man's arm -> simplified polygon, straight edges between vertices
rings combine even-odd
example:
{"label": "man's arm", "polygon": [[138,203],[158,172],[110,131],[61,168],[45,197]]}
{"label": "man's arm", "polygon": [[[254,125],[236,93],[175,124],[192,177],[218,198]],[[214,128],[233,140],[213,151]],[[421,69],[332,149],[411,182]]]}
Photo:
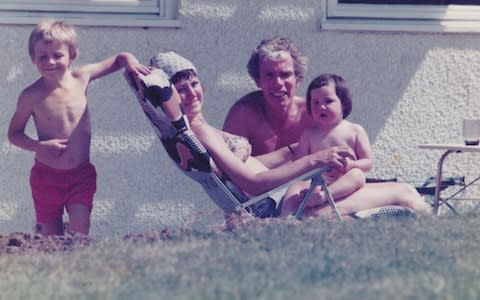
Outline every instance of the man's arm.
{"label": "man's arm", "polygon": [[292,160],[296,160],[309,154],[310,154],[310,142],[312,134],[310,129],[308,128],[306,129],[305,129],[300,137],[298,144],[293,153],[293,157]]}

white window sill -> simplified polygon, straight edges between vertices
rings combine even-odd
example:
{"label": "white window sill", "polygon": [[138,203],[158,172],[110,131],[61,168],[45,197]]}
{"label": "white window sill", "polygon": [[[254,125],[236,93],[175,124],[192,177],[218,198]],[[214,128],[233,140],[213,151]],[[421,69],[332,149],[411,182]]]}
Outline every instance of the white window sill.
{"label": "white window sill", "polygon": [[143,16],[139,15],[127,15],[123,16],[117,14],[113,15],[105,14],[85,14],[71,13],[67,14],[63,13],[50,13],[46,14],[40,13],[24,13],[26,14],[17,13],[14,15],[0,12],[0,24],[22,24],[33,25],[38,23],[45,18],[52,18],[61,19],[73,25],[96,26],[107,26],[130,27],[171,27],[176,28],[181,27],[181,22],[177,19],[169,19],[148,15]]}
{"label": "white window sill", "polygon": [[452,21],[416,20],[384,20],[362,19],[326,19],[322,21],[321,30],[330,31],[374,31],[379,32],[383,31],[388,32],[420,32],[443,33],[480,33],[480,21]]}

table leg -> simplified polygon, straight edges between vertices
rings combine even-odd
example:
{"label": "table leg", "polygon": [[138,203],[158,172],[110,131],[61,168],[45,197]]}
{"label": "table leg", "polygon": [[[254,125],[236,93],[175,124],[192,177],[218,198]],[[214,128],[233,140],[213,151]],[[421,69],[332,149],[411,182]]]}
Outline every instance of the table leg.
{"label": "table leg", "polygon": [[435,215],[439,215],[438,214],[440,199],[441,186],[442,178],[442,174],[443,164],[446,157],[451,153],[455,152],[459,152],[461,151],[447,150],[441,157],[438,162],[437,167],[436,182],[434,200],[434,207],[433,211]]}

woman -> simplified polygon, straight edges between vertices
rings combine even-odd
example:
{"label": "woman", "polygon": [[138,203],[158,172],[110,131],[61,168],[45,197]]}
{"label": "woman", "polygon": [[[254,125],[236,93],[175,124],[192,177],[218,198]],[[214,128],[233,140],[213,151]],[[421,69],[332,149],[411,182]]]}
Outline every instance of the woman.
{"label": "woman", "polygon": [[[151,67],[162,69],[168,76],[175,87],[172,98],[163,104],[164,111],[180,111],[179,102],[180,100],[189,121],[191,129],[210,153],[219,169],[225,174],[241,189],[248,194],[257,195],[291,180],[315,168],[329,165],[343,169],[345,158],[353,155],[347,147],[339,146],[326,149],[311,154],[292,162],[287,162],[283,150],[263,155],[257,158],[250,156],[251,148],[246,139],[223,132],[210,126],[202,114],[202,107],[204,98],[202,86],[197,74],[194,64],[172,51],[158,53],[151,61]],[[412,186],[404,183],[378,183],[369,184],[352,194],[342,199],[337,199],[337,207],[341,215],[347,215],[362,210],[389,205],[399,205],[410,208],[417,212],[426,212],[430,209]],[[315,197],[315,192],[310,201],[318,205],[311,208],[304,214],[316,216],[330,211],[320,197]],[[261,160],[285,162],[278,167],[269,170]],[[300,198],[303,191],[298,190],[296,195]],[[288,211],[293,212],[295,208],[289,206]]]}

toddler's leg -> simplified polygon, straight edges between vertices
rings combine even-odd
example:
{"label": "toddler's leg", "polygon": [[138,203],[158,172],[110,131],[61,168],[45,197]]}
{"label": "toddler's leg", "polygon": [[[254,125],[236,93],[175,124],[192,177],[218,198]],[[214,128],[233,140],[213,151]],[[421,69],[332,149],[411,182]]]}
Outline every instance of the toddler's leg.
{"label": "toddler's leg", "polygon": [[[291,185],[287,190],[284,196],[281,207],[281,217],[288,216],[295,213],[301,202],[306,191],[310,185],[310,181],[300,181]],[[318,194],[316,193],[312,193],[311,197],[318,197]]]}
{"label": "toddler's leg", "polygon": [[[365,173],[361,170],[357,168],[353,168],[333,182],[328,185],[328,189],[332,195],[333,200],[342,199],[356,191],[361,188],[365,185],[366,179]],[[322,198],[326,201],[324,193],[322,191]],[[315,205],[310,205],[311,207]]]}
{"label": "toddler's leg", "polygon": [[67,210],[69,217],[69,222],[68,231],[72,233],[80,233],[85,235],[89,235],[90,223],[90,215],[91,213],[89,208],[82,204],[76,203],[71,204],[67,205]]}

